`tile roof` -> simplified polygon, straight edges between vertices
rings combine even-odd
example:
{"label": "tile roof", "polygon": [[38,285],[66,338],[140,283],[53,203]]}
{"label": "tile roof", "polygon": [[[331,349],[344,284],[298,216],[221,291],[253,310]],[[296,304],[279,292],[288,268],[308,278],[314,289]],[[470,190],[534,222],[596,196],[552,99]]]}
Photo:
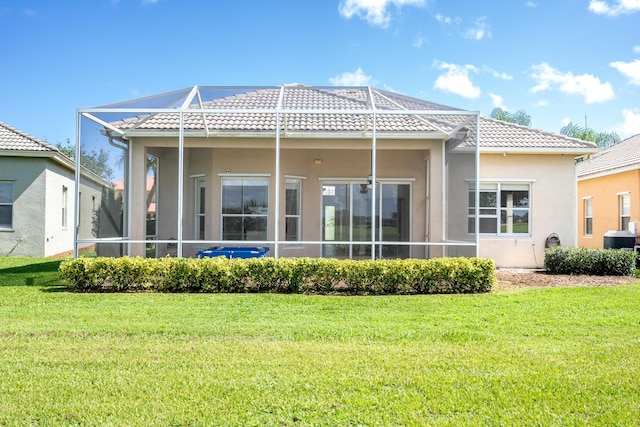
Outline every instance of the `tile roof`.
{"label": "tile roof", "polygon": [[10,126],[0,121],[0,150],[17,151],[47,151],[56,152],[60,151],[56,147],[28,134]]}
{"label": "tile roof", "polygon": [[544,131],[534,128],[510,123],[487,117],[481,117],[480,123],[481,143],[481,148],[488,148],[507,149],[511,148],[522,149],[564,149],[593,151],[597,146],[593,143],[573,138],[551,132]]}
{"label": "tile roof", "polygon": [[612,174],[624,168],[633,167],[640,169],[640,134],[638,134],[598,152],[594,154],[588,159],[577,164],[576,170],[578,178],[582,178],[601,173],[608,174]]}
{"label": "tile roof", "polygon": [[[446,134],[460,129],[467,130],[463,125],[473,113],[392,92],[366,87],[312,87],[300,85],[278,87],[237,89],[233,92],[229,89],[219,98],[203,100],[202,104],[192,104],[189,108],[219,110],[215,113],[202,112],[184,115],[185,132],[205,131],[205,121],[209,133],[273,133],[276,129],[276,117],[274,113],[279,104],[282,93],[281,109],[286,113],[281,116],[281,131],[285,134],[317,132],[322,133],[354,133],[371,132],[373,125],[371,119],[357,111],[377,111],[376,131],[379,135],[416,134],[423,138],[444,138]],[[486,149],[514,149],[591,151],[597,147],[592,143],[536,129],[487,118],[481,116],[481,148]],[[176,132],[179,126],[179,114],[158,113],[111,122],[114,126],[126,131],[135,133],[156,132]],[[468,126],[471,135],[463,144],[474,146],[475,123]],[[416,114],[415,112],[436,112],[439,114]],[[406,110],[412,111],[406,115],[399,112]],[[350,113],[331,113],[332,110]]]}
{"label": "tile roof", "polygon": [[[372,126],[371,120],[356,112],[372,110],[367,88],[318,88],[303,86],[285,87],[281,108],[285,110],[297,110],[302,112],[292,112],[283,117],[282,126],[284,132],[361,132],[366,129],[371,132]],[[202,106],[192,104],[190,108],[225,110],[225,112],[213,114],[204,114],[210,132],[227,132],[234,131],[257,132],[276,132],[276,117],[274,113],[278,105],[281,92],[280,87],[254,89],[253,90],[203,102]],[[409,114],[405,115],[379,115],[377,121],[377,132],[439,132],[452,129],[464,121],[465,116],[429,117]],[[459,111],[453,108],[380,90],[372,90],[375,108],[381,112],[395,110]],[[178,114],[158,114],[141,123],[142,117],[136,117],[113,123],[117,127],[125,129],[138,123],[137,130],[177,130],[179,123]],[[202,114],[186,114],[184,120],[185,130],[204,130]],[[329,110],[342,111],[353,111],[353,114],[330,114]],[[238,113],[227,112],[234,110],[244,110]],[[254,113],[245,110],[260,110]],[[324,113],[313,114],[316,110]]]}

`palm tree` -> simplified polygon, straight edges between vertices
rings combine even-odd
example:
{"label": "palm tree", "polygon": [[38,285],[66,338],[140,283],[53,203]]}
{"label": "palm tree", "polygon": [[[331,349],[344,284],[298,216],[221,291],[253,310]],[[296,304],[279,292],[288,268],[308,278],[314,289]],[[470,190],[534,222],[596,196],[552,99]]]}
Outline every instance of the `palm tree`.
{"label": "palm tree", "polygon": [[499,107],[495,107],[490,116],[492,118],[503,121],[517,124],[525,126],[531,126],[531,117],[524,110],[520,110],[515,113],[511,113]]}
{"label": "palm tree", "polygon": [[620,142],[620,137],[614,132],[606,133],[608,132],[597,132],[585,125],[584,127],[572,122],[560,129],[560,134],[571,137],[593,142],[600,148],[605,148]]}

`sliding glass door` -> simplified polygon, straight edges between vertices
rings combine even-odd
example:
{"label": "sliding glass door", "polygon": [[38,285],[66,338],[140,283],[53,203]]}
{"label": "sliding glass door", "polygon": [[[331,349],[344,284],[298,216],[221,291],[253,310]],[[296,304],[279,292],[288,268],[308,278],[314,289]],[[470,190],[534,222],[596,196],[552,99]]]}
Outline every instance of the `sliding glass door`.
{"label": "sliding glass door", "polygon": [[[355,182],[345,183],[324,183],[322,187],[322,241],[349,242],[323,245],[323,257],[363,259],[371,259],[371,248],[372,232],[376,233],[376,240],[384,242],[410,242],[410,183],[382,183],[377,185],[376,198],[376,218],[372,219],[371,199],[373,191],[371,187],[365,183]],[[405,258],[410,256],[409,245],[377,244],[375,248],[375,258]]]}

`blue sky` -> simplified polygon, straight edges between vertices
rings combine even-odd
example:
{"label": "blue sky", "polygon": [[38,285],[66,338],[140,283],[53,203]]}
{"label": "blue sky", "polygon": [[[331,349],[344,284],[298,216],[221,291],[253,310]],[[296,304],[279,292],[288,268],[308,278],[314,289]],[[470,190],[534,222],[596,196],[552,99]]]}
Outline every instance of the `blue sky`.
{"label": "blue sky", "polygon": [[75,109],[93,107],[198,85],[275,85],[294,82],[315,85],[369,85],[488,115],[497,105],[511,112],[524,109],[532,118],[533,127],[556,132],[569,120],[601,131],[616,131],[623,139],[640,132],[640,0],[472,0],[285,0],[281,1],[137,0],[0,0],[0,121],[53,143],[75,138]]}

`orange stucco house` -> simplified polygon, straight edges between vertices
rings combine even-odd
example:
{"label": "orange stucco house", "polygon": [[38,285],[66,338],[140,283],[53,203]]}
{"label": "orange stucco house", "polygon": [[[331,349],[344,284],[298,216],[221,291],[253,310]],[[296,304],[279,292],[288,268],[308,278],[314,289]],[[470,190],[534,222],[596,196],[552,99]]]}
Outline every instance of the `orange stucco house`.
{"label": "orange stucco house", "polygon": [[592,155],[578,164],[576,169],[578,184],[578,243],[579,247],[602,248],[606,232],[616,230],[629,230],[637,235],[640,218],[640,133]]}

